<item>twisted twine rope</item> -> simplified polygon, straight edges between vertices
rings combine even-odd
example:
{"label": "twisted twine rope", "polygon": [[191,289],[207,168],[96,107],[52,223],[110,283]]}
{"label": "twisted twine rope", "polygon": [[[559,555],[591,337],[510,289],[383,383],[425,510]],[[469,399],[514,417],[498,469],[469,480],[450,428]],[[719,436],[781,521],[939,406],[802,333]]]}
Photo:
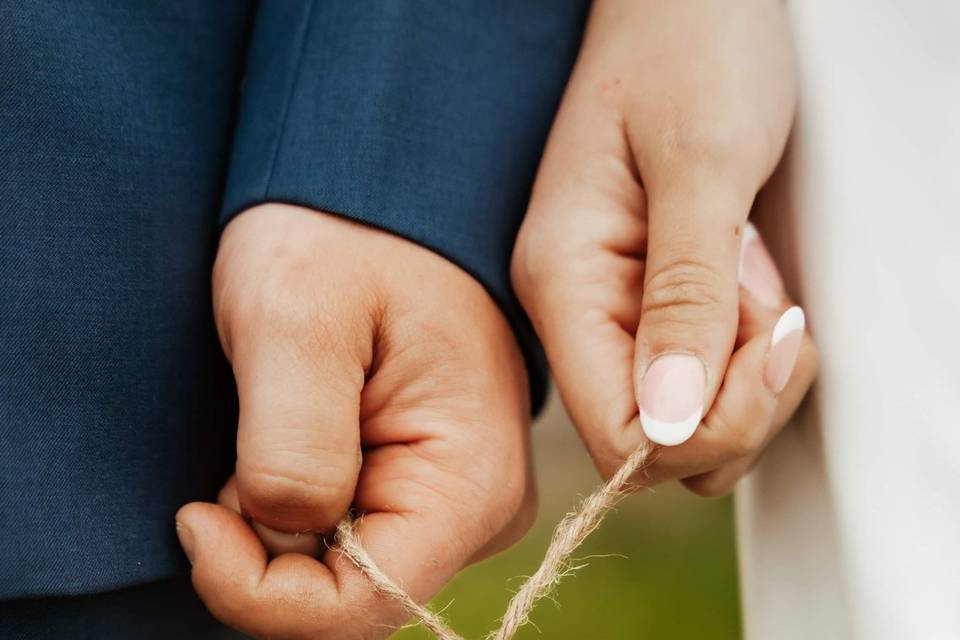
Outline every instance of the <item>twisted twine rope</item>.
{"label": "twisted twine rope", "polygon": [[[556,527],[541,564],[535,573],[527,579],[510,601],[498,629],[487,636],[489,640],[511,640],[519,628],[528,622],[529,616],[537,601],[550,592],[568,572],[570,556],[601,523],[607,514],[627,492],[630,479],[647,461],[654,447],[648,443],[635,450],[611,478],[589,495],[576,510],[566,515]],[[379,592],[396,600],[409,614],[441,640],[465,640],[444,622],[442,618],[426,607],[419,604],[380,570],[360,543],[355,531],[353,521],[348,519],[340,523],[336,534],[342,553],[355,564]]]}
{"label": "twisted twine rope", "polygon": [[348,517],[337,526],[336,537],[342,553],[352,561],[370,581],[379,592],[396,600],[409,614],[441,640],[465,640],[450,628],[439,616],[426,607],[419,604],[405,591],[393,582],[375,563],[361,544],[355,532],[354,521]]}

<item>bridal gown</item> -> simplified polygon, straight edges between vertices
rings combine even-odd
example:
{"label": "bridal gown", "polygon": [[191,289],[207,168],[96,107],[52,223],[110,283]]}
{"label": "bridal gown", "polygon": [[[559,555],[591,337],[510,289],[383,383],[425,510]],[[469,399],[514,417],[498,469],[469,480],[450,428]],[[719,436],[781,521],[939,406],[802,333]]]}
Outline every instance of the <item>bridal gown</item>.
{"label": "bridal gown", "polygon": [[745,627],[747,640],[924,639],[960,638],[960,2],[937,2],[796,0],[788,5],[798,51],[801,91],[797,125],[783,165],[758,199],[755,212],[758,227],[784,271],[789,289],[807,311],[809,325],[822,351],[822,373],[808,402],[737,490],[736,503]]}

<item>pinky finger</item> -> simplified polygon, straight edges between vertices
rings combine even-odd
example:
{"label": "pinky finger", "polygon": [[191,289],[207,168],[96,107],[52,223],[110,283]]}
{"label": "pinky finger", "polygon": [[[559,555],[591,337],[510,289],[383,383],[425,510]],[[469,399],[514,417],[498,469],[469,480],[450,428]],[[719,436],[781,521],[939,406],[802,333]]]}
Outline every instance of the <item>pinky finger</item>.
{"label": "pinky finger", "polygon": [[805,327],[803,312],[799,307],[791,307],[779,319],[770,338],[771,346],[764,363],[763,382],[768,391],[776,395],[776,405],[770,417],[770,424],[761,442],[736,459],[725,463],[714,470],[684,479],[683,484],[694,493],[709,497],[718,497],[731,492],[740,478],[747,473],[764,449],[795,413],[812,383],[818,368],[819,358],[817,350]]}

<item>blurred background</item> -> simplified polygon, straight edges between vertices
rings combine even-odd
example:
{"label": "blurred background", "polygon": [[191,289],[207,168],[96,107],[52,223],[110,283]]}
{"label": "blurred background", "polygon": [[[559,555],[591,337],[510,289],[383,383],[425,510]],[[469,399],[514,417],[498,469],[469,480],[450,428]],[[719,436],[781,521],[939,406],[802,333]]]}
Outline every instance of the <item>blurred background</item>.
{"label": "blurred background", "polygon": [[[660,640],[712,639],[721,640],[740,638],[739,603],[731,499],[711,500],[696,497],[676,483],[627,497],[575,555],[586,566],[562,582],[553,599],[543,599],[534,612],[531,624],[523,628],[517,638],[572,639],[656,638]],[[554,391],[546,410],[534,426],[533,437],[541,504],[536,525],[522,542],[507,551],[463,571],[432,603],[462,636],[479,639],[496,626],[513,591],[539,565],[555,524],[599,483],[599,479]],[[418,640],[432,637],[426,631],[412,626],[392,636],[398,640]]]}

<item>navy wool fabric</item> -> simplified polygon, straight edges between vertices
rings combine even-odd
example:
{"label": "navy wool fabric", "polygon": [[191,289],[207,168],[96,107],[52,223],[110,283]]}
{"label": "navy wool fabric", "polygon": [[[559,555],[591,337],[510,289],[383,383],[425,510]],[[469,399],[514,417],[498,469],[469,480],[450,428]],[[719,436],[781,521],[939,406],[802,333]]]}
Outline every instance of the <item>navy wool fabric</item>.
{"label": "navy wool fabric", "polygon": [[187,570],[171,522],[176,509],[186,501],[213,496],[232,467],[234,432],[230,386],[211,321],[209,281],[233,118],[250,17],[233,2],[102,2],[78,0],[0,1],[0,598],[92,592],[160,579]]}
{"label": "navy wool fabric", "polygon": [[0,638],[7,640],[242,640],[248,637],[222,625],[209,614],[197,596],[188,578],[177,578],[99,594],[68,597],[49,597],[0,601]]}
{"label": "navy wool fabric", "polygon": [[509,258],[543,144],[579,40],[586,7],[584,0],[499,0],[440,2],[332,2],[308,1],[264,3],[257,17],[224,209],[224,219],[264,200],[303,204],[350,217],[386,229],[427,246],[461,266],[484,284],[506,313],[517,333],[528,363],[534,408],[541,406],[546,386],[546,366],[537,342],[509,287]]}
{"label": "navy wool fabric", "polygon": [[527,356],[538,404],[546,375],[537,345],[508,287],[507,262],[544,139],[576,51],[586,10],[586,0],[309,1],[177,0],[0,0],[0,600],[90,594],[164,579],[187,571],[174,535],[173,514],[187,501],[213,498],[233,466],[236,416],[235,390],[211,323],[209,277],[219,232],[233,214],[267,200],[291,202],[353,218],[419,242],[461,266],[487,288],[512,322]]}

